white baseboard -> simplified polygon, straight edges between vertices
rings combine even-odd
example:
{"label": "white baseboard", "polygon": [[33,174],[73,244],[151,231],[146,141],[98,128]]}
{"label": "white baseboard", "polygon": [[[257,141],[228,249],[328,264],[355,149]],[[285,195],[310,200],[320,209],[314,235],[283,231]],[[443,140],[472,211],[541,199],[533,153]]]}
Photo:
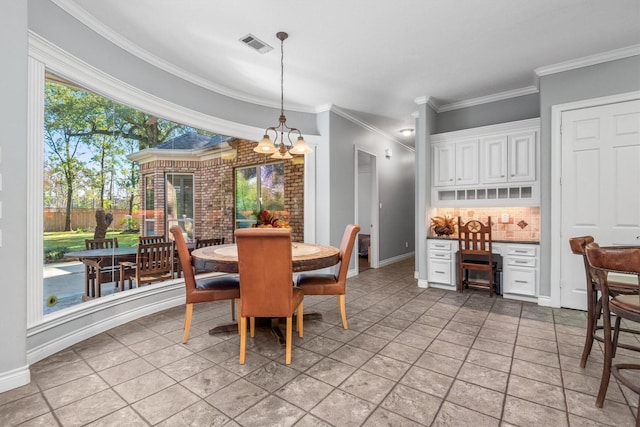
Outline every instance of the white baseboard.
{"label": "white baseboard", "polygon": [[404,254],[400,255],[380,261],[379,263],[379,267],[383,267],[409,258],[414,258],[415,256],[415,252],[411,252]]}
{"label": "white baseboard", "polygon": [[417,282],[418,287],[423,288],[428,288],[430,287],[428,281],[426,280],[418,280],[418,284]]}
{"label": "white baseboard", "polygon": [[551,298],[546,296],[538,296],[538,301],[537,301],[539,306],[551,307]]}
{"label": "white baseboard", "polygon": [[24,366],[10,371],[0,373],[0,393],[25,385],[30,382],[30,376],[29,365]]}
{"label": "white baseboard", "polygon": [[137,307],[135,309],[122,312],[113,311],[115,314],[109,317],[87,325],[82,328],[54,338],[27,351],[27,360],[30,365],[84,340],[123,324],[154,313],[184,304],[185,298],[183,294],[179,296],[158,301]]}

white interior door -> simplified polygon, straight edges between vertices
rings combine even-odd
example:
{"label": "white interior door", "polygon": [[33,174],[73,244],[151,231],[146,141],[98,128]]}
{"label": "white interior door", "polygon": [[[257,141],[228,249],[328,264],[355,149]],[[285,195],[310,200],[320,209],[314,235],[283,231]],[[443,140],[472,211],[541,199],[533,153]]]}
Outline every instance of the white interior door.
{"label": "white interior door", "polygon": [[[378,250],[378,226],[379,222],[378,205],[378,184],[376,156],[360,149],[356,148],[356,174],[355,179],[356,201],[356,218],[355,222],[360,225],[361,229],[360,234],[366,234],[370,235],[370,243],[368,260],[370,260],[369,267],[374,268],[378,268],[379,259]],[[364,249],[359,247],[358,241],[356,241],[356,260],[358,259],[357,255]],[[356,271],[359,272],[359,263],[356,261]]]}
{"label": "white interior door", "polygon": [[586,310],[585,272],[582,259],[571,252],[567,239],[577,236],[590,235],[601,245],[640,245],[640,100],[636,100],[562,112],[562,160],[561,205],[562,223],[561,228],[562,244],[560,265],[561,307]]}

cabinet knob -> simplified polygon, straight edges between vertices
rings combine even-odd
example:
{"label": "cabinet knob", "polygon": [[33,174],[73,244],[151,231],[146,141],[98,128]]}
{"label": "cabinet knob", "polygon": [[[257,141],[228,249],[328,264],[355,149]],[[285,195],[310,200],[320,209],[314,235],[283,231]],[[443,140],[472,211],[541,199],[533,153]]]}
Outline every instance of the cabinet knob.
{"label": "cabinet knob", "polygon": [[458,180],[461,180],[461,178],[458,178]]}
{"label": "cabinet knob", "polygon": [[453,181],[453,179],[449,179],[449,181]]}

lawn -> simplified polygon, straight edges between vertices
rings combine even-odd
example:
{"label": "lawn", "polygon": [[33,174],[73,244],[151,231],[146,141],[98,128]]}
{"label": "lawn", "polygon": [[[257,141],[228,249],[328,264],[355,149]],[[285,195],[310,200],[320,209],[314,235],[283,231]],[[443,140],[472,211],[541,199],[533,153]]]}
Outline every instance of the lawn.
{"label": "lawn", "polygon": [[[73,231],[69,232],[44,232],[44,258],[45,262],[56,262],[62,260],[64,252],[76,251],[85,249],[85,239],[93,239],[93,232],[78,232]],[[118,246],[123,247],[130,247],[138,245],[139,234],[135,233],[124,233],[118,231],[107,233],[106,238],[118,238]]]}

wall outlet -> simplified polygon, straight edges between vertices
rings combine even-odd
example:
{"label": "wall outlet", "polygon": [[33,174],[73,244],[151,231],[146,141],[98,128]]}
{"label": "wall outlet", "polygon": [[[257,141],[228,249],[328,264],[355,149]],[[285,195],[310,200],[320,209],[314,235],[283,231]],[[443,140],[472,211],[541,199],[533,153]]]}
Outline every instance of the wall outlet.
{"label": "wall outlet", "polygon": [[501,217],[502,224],[503,223],[508,223],[509,221],[509,214],[507,213],[503,213]]}
{"label": "wall outlet", "polygon": [[408,248],[408,242],[405,242],[405,248]]}

